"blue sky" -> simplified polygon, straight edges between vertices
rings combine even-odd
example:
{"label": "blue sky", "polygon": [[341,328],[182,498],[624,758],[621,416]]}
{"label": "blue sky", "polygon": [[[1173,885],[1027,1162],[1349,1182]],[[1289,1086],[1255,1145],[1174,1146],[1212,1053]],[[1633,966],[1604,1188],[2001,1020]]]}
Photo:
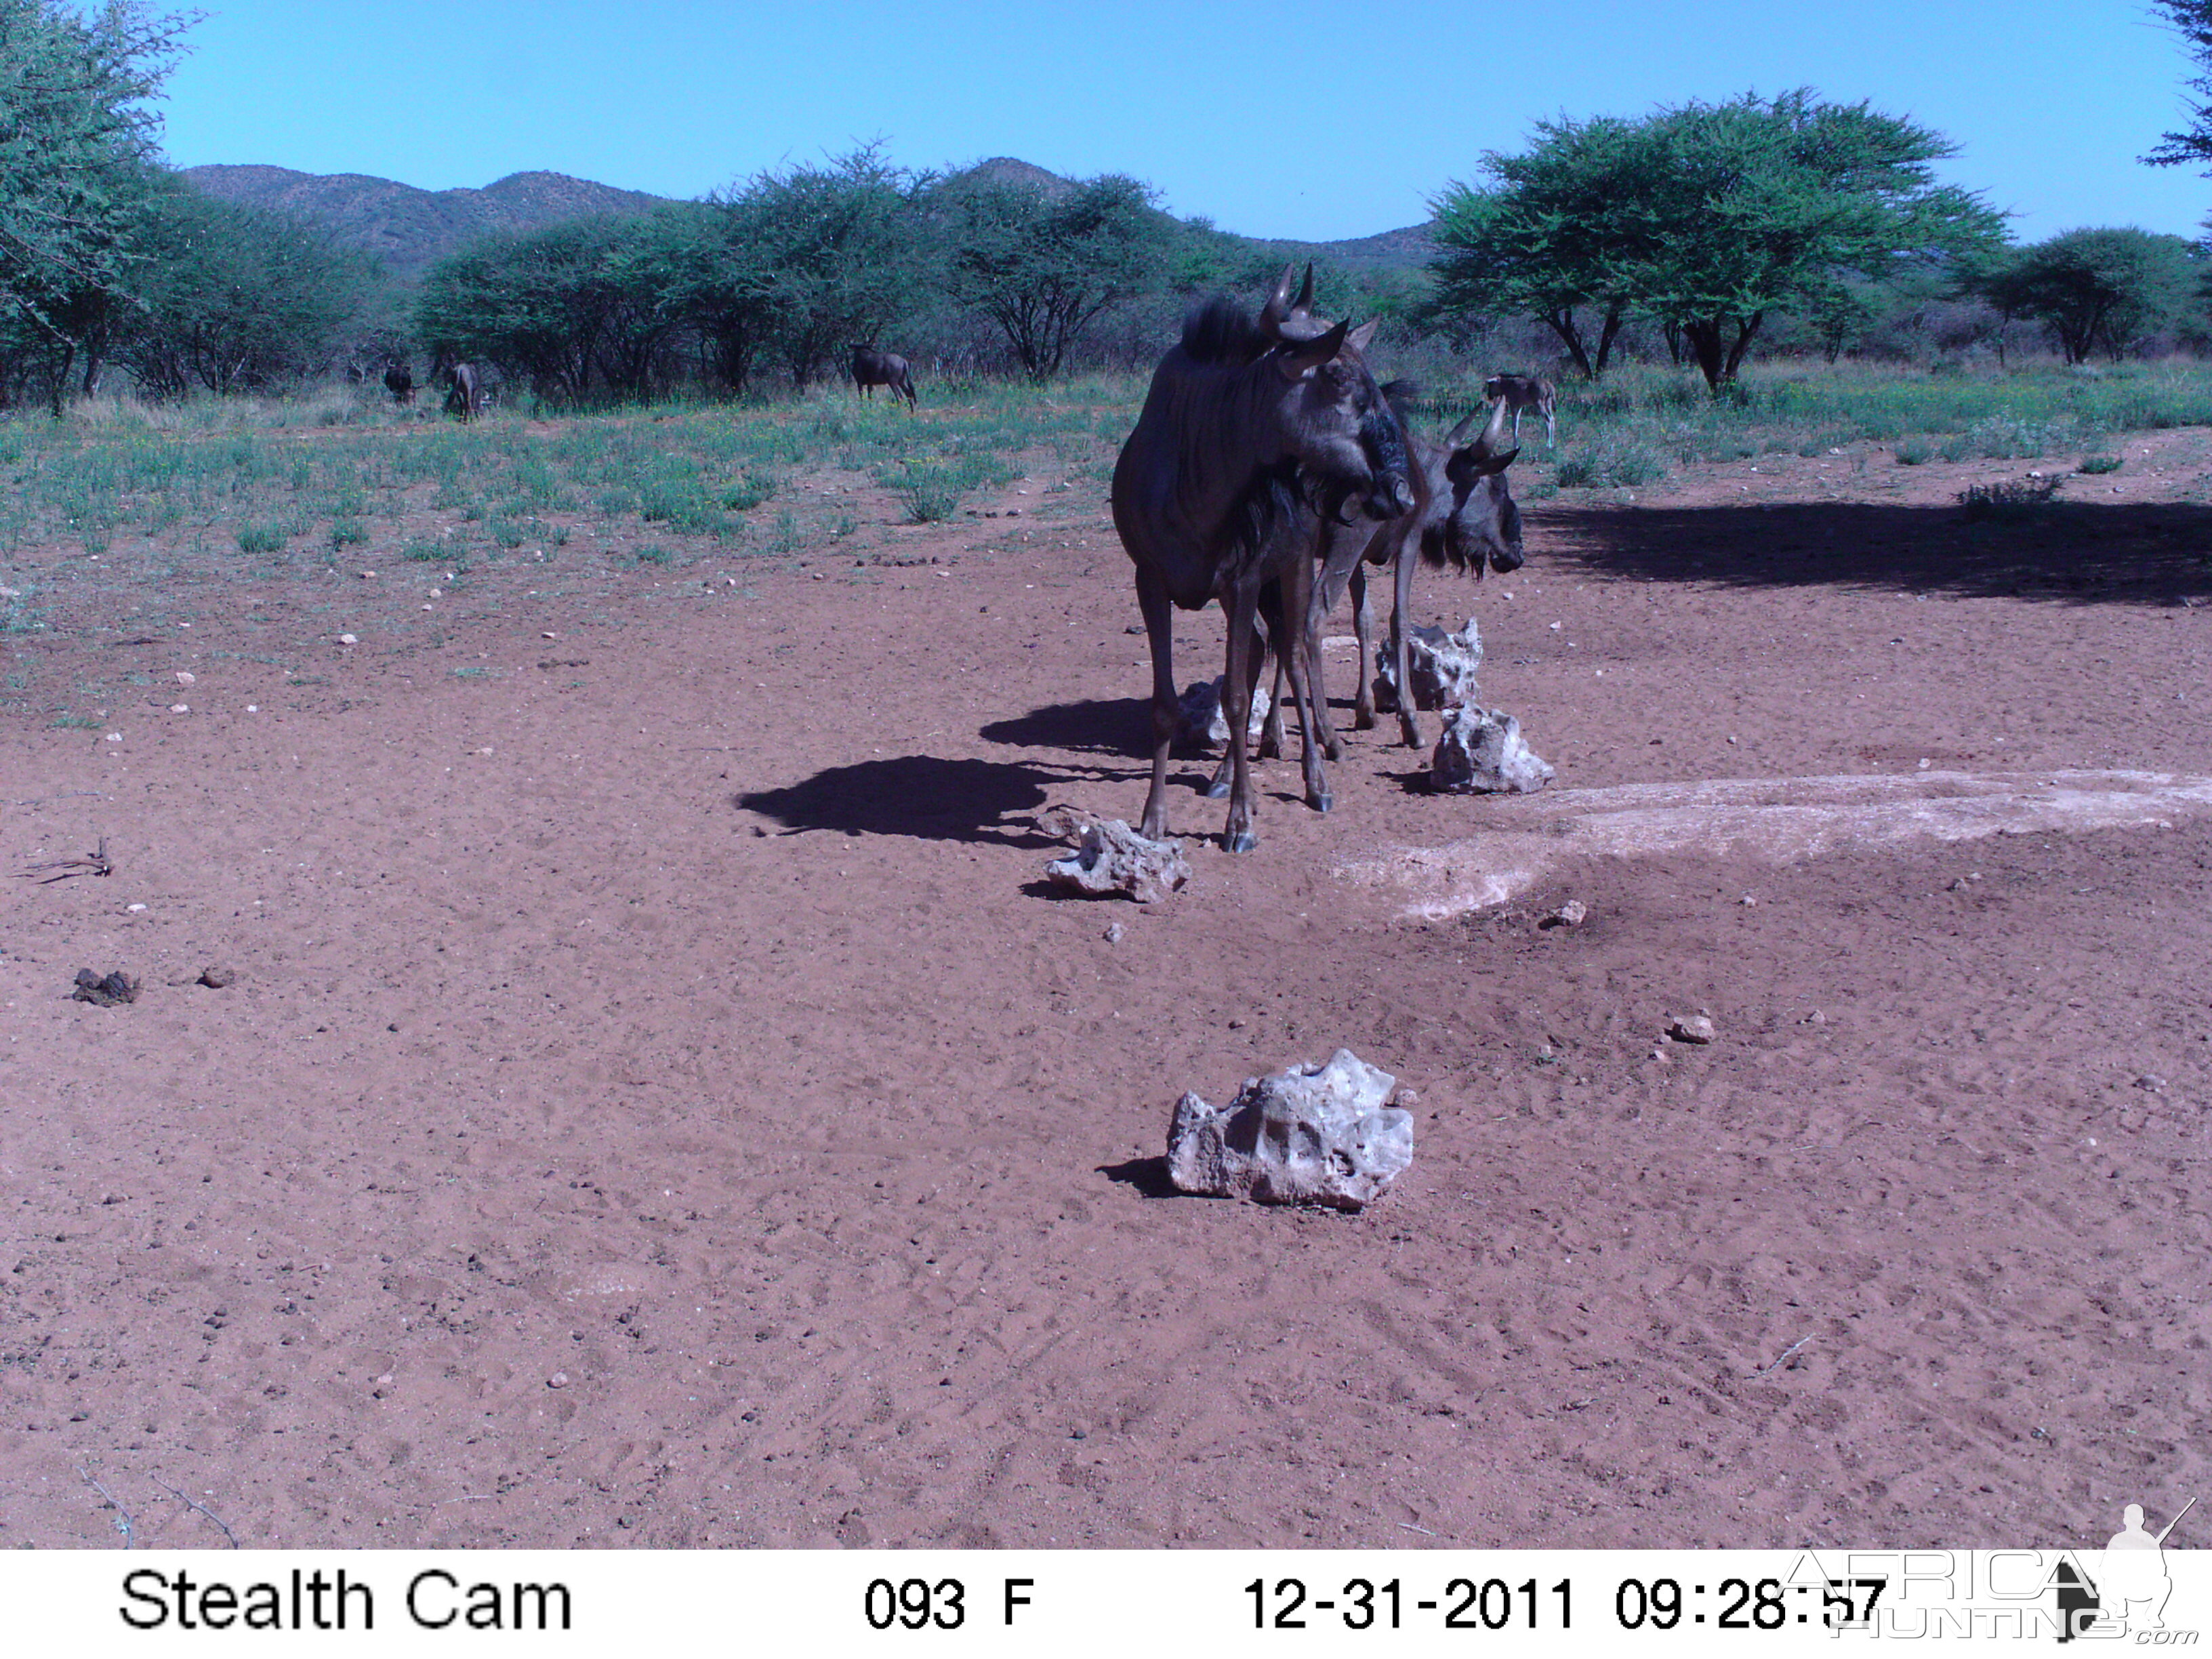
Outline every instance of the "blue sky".
{"label": "blue sky", "polygon": [[1986,192],[2026,240],[2085,224],[2129,224],[2192,235],[2212,207],[2212,179],[2136,161],[2181,115],[2181,84],[2191,70],[2177,42],[2137,0],[1875,0],[1814,6],[1732,0],[1551,0],[1514,5],[1404,0],[1389,9],[1304,3],[634,3],[524,0],[211,0],[165,101],[167,149],[175,163],[264,162],[316,173],[365,173],[431,188],[483,185],[514,171],[544,168],[664,195],[688,198],[785,161],[815,160],[878,137],[899,163],[922,167],[1012,155],[1071,176],[1127,172],[1155,185],[1168,209],[1249,234],[1335,240],[1424,220],[1427,198],[1449,179],[1470,177],[1484,150],[1522,149],[1534,120],[1553,115],[1636,114],[1662,104],[1803,86],[1931,125],[1962,147],[1945,176]]}

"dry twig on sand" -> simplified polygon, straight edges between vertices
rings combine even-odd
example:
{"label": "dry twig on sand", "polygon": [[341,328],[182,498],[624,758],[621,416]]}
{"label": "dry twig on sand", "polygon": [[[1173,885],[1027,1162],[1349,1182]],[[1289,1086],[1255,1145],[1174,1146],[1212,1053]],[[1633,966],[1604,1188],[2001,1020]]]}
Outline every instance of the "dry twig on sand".
{"label": "dry twig on sand", "polygon": [[106,839],[102,836],[94,854],[71,859],[52,860],[31,866],[18,872],[21,877],[37,879],[42,885],[88,874],[103,877],[112,874],[113,866],[108,855]]}
{"label": "dry twig on sand", "polygon": [[124,1547],[127,1551],[133,1547],[135,1527],[133,1517],[94,1475],[85,1467],[78,1466],[78,1472],[82,1479],[90,1485],[103,1500],[106,1506],[113,1510],[121,1518],[118,1525],[124,1536]]}
{"label": "dry twig on sand", "polygon": [[1809,1334],[1791,1345],[1771,1364],[1753,1374],[1753,1379],[1763,1377],[1778,1370],[1814,1340],[1814,1334]]}
{"label": "dry twig on sand", "polygon": [[216,1526],[225,1537],[232,1549],[238,1550],[240,1547],[232,1529],[209,1509],[158,1477],[151,1477],[155,1482],[190,1509],[201,1514]]}

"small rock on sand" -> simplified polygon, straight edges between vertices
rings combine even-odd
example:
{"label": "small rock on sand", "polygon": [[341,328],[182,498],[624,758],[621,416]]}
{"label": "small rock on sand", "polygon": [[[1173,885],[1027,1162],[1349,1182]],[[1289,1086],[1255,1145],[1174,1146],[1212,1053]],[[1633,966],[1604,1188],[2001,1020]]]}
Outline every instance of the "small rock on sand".
{"label": "small rock on sand", "polygon": [[1159,902],[1189,882],[1191,872],[1179,842],[1151,842],[1119,819],[1089,824],[1075,854],[1048,863],[1044,872],[1048,882],[1058,888],[1092,896],[1121,893],[1141,903]]}
{"label": "small rock on sand", "polygon": [[226,965],[210,965],[203,969],[198,979],[198,983],[206,988],[219,989],[226,988],[234,983],[237,976],[234,970]]}
{"label": "small rock on sand", "polygon": [[1670,1021],[1668,1029],[1668,1035],[1679,1042],[1701,1045],[1712,1043],[1716,1036],[1716,1029],[1711,1018],[1702,1014],[1674,1017]]}
{"label": "small rock on sand", "polygon": [[1547,929],[1577,927],[1587,919],[1588,912],[1586,905],[1579,900],[1569,899],[1543,918],[1538,924],[1540,928]]}

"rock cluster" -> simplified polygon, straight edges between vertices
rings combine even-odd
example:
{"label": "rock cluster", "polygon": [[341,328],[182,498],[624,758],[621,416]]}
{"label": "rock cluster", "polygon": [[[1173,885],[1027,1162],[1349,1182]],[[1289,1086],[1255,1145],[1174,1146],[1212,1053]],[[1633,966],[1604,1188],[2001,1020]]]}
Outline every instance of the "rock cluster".
{"label": "rock cluster", "polygon": [[1437,793],[1534,793],[1554,778],[1555,769],[1529,750],[1522,738],[1517,720],[1499,711],[1464,705],[1445,710],[1442,734],[1431,762],[1431,785]]}
{"label": "rock cluster", "polygon": [[[1223,678],[1195,683],[1186,688],[1179,701],[1183,732],[1188,743],[1214,745],[1225,744],[1230,734],[1223,704]],[[1265,687],[1255,688],[1248,726],[1248,740],[1256,742],[1261,737],[1272,698]]]}
{"label": "rock cluster", "polygon": [[1089,823],[1076,853],[1048,863],[1044,874],[1052,885],[1092,896],[1121,893],[1143,904],[1160,902],[1188,883],[1192,873],[1178,842],[1153,842],[1135,832],[1122,820]]}
{"label": "rock cluster", "polygon": [[[1408,670],[1417,710],[1431,711],[1470,702],[1477,694],[1476,678],[1484,652],[1476,619],[1469,618],[1462,630],[1451,634],[1437,626],[1413,626],[1407,634]],[[1398,708],[1395,658],[1387,639],[1376,647],[1376,677],[1372,689],[1374,704],[1379,712],[1395,712]]]}
{"label": "rock cluster", "polygon": [[1296,1067],[1247,1083],[1226,1109],[1215,1109],[1194,1093],[1185,1093],[1176,1103],[1170,1129],[1167,1160],[1170,1180],[1180,1191],[1194,1194],[1245,1198],[1264,1203],[1316,1205],[1356,1212],[1379,1196],[1413,1159],[1412,1114],[1388,1105],[1396,1079],[1340,1048],[1325,1066]]}

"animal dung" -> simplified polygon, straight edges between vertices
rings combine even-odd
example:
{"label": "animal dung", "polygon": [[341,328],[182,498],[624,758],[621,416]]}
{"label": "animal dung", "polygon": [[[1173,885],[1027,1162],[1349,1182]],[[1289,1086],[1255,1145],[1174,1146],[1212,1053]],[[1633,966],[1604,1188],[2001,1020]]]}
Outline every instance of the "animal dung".
{"label": "animal dung", "polygon": [[1121,893],[1143,904],[1160,902],[1188,884],[1192,873],[1178,841],[1153,842],[1135,832],[1122,820],[1089,823],[1076,853],[1048,862],[1043,873],[1054,887],[1095,896]]}
{"label": "animal dung", "polygon": [[1182,1193],[1244,1199],[1261,1203],[1316,1205],[1355,1212],[1378,1197],[1413,1160],[1413,1114],[1389,1104],[1396,1079],[1340,1048],[1325,1066],[1295,1066],[1268,1077],[1249,1079],[1227,1109],[1217,1109],[1188,1091],[1175,1104],[1169,1133],[1167,1163],[1170,1181]]}
{"label": "animal dung", "polygon": [[[1408,667],[1417,710],[1431,711],[1470,704],[1478,694],[1476,677],[1482,660],[1483,648],[1476,620],[1470,617],[1462,630],[1453,634],[1432,625],[1414,625],[1407,634]],[[1387,638],[1376,647],[1376,677],[1371,691],[1375,706],[1379,712],[1396,712],[1398,707],[1395,657]]]}
{"label": "animal dung", "polygon": [[1554,769],[1530,750],[1522,738],[1517,720],[1500,711],[1455,706],[1445,711],[1442,732],[1431,766],[1431,786],[1437,793],[1535,793],[1555,777]]}
{"label": "animal dung", "polygon": [[76,971],[72,999],[101,1006],[136,1002],[140,988],[139,983],[118,969],[103,976],[88,969],[82,969]]}

